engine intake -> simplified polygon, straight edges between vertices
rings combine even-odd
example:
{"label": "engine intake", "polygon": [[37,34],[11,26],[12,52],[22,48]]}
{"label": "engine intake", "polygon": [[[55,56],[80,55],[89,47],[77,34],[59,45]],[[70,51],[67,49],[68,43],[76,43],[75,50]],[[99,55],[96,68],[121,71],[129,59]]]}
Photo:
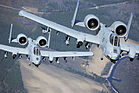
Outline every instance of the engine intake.
{"label": "engine intake", "polygon": [[36,40],[37,44],[41,47],[46,47],[47,43],[47,39],[45,37],[41,36],[39,36]]}
{"label": "engine intake", "polygon": [[84,20],[84,25],[90,30],[97,30],[98,29],[100,25],[99,24],[99,19],[94,15],[90,14],[86,16]]}
{"label": "engine intake", "polygon": [[127,32],[127,27],[123,22],[117,21],[115,22],[111,25],[111,30],[115,32],[118,36],[123,38],[123,36],[124,38]]}
{"label": "engine intake", "polygon": [[122,25],[121,25],[117,27],[116,30],[116,34],[122,36],[125,34],[126,34],[126,27]]}
{"label": "engine intake", "polygon": [[19,44],[22,45],[26,45],[28,41],[27,38],[27,36],[21,33],[21,34],[18,35],[17,38]]}

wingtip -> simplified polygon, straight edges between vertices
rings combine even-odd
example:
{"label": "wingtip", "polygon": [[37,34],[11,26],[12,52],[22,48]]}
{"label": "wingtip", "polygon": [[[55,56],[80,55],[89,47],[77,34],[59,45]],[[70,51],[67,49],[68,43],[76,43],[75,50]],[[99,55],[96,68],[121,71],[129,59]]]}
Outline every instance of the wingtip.
{"label": "wingtip", "polygon": [[20,15],[18,16],[22,16],[22,12],[25,12],[22,10],[20,10],[18,14]]}
{"label": "wingtip", "polygon": [[26,11],[22,10],[20,10],[18,14],[20,15],[18,16],[22,16],[22,14],[27,13]]}

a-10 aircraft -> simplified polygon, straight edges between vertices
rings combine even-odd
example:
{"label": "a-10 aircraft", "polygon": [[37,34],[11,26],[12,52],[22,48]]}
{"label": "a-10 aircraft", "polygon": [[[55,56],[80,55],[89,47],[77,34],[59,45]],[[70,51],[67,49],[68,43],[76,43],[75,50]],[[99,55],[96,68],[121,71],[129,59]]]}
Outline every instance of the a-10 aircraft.
{"label": "a-10 aircraft", "polygon": [[123,51],[127,52],[128,55],[130,59],[130,61],[133,61],[134,57],[137,55],[139,59],[139,46],[135,46],[133,45],[120,42],[120,38],[124,38],[125,40],[125,42],[128,38],[129,31],[130,29],[131,23],[133,16],[132,12],[129,20],[128,25],[127,25],[120,21],[116,21],[109,27],[108,27],[99,21],[98,17],[92,14],[88,14],[85,18],[83,22],[82,21],[78,21],[77,22],[76,17],[78,10],[79,4],[79,0],[78,0],[77,4],[73,18],[71,22],[71,26],[77,25],[83,27],[85,27],[92,31],[97,31],[97,35],[94,35],[81,32],[78,31],[64,26],[51,21],[45,19],[37,16],[31,13],[29,13],[25,11],[21,10],[19,13],[19,15],[27,18],[37,22],[44,25],[48,27],[56,30],[63,33],[67,34],[68,37],[66,37],[66,44],[69,44],[70,39],[69,35],[70,36],[77,39],[77,48],[78,48],[83,45],[84,40],[85,41],[87,42],[85,45],[87,49],[90,42],[91,43],[98,45],[99,48],[102,49],[102,53],[101,60],[103,60],[103,56],[104,56],[111,60],[110,61],[114,63],[120,58],[121,58],[121,53],[122,55]]}
{"label": "a-10 aircraft", "polygon": [[[5,52],[5,53],[4,57],[7,58],[8,51],[9,52],[11,52],[14,60],[17,55],[18,55],[19,59],[20,57],[21,59],[22,55],[26,55],[28,60],[30,61],[30,66],[32,62],[35,66],[39,67],[38,66],[41,64],[42,60],[46,59],[46,57],[48,57],[51,64],[53,60],[55,58],[56,58],[56,62],[59,63],[59,59],[57,58],[62,57],[63,57],[65,61],[67,57],[85,56],[93,56],[93,53],[91,52],[84,52],[68,51],[61,52],[57,51],[47,51],[43,49],[43,50],[41,49],[47,46],[49,47],[50,39],[49,37],[47,42],[47,39],[45,37],[41,36],[39,36],[36,40],[30,39],[32,38],[27,38],[27,36],[23,34],[22,33],[18,35],[16,39],[12,39],[12,30],[13,26],[11,23],[11,27],[9,37],[9,43],[11,42],[15,42],[21,44],[19,45],[24,45],[28,44],[26,48],[22,48],[9,46],[0,44],[0,50],[4,50]],[[49,36],[50,38],[50,33]]]}

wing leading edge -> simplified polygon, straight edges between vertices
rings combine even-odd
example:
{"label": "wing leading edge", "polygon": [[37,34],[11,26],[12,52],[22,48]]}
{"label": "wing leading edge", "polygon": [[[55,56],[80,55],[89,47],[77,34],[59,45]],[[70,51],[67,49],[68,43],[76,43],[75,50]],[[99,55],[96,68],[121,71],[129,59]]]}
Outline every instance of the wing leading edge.
{"label": "wing leading edge", "polygon": [[16,53],[21,54],[29,54],[27,49],[25,48],[21,48],[13,47],[5,45],[0,44],[0,50],[1,50],[13,53],[14,54],[18,54]]}
{"label": "wing leading edge", "polygon": [[54,29],[58,31],[66,34],[77,39],[78,40],[82,39],[80,40],[90,42],[97,44],[100,44],[100,41],[98,37],[96,36],[81,32],[75,30],[61,25],[51,21],[45,19],[37,16],[33,14],[26,12],[22,10],[19,12],[19,15],[27,18],[39,23]]}
{"label": "wing leading edge", "polygon": [[51,60],[52,62],[53,58],[58,57],[70,57],[83,56],[93,56],[93,52],[81,52],[69,51],[71,52],[67,51],[66,52],[52,51],[47,51],[41,50],[41,55],[47,57],[49,57],[50,62]]}

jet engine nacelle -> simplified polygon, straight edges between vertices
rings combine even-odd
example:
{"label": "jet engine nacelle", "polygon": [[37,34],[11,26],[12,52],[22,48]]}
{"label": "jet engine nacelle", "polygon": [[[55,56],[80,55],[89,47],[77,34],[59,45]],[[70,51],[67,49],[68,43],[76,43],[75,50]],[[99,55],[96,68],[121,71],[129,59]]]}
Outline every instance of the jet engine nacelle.
{"label": "jet engine nacelle", "polygon": [[26,45],[28,41],[27,38],[27,36],[21,33],[21,35],[20,33],[17,37],[17,42],[21,45]]}
{"label": "jet engine nacelle", "polygon": [[47,45],[47,39],[45,37],[41,36],[40,36],[36,39],[36,43],[41,47],[46,47]]}
{"label": "jet engine nacelle", "polygon": [[125,37],[127,33],[127,27],[124,23],[120,21],[117,21],[113,23],[110,27],[112,31],[113,31],[121,38]]}
{"label": "jet engine nacelle", "polygon": [[90,30],[97,30],[99,28],[100,24],[99,20],[96,16],[92,14],[88,14],[85,18],[84,21],[84,25]]}

